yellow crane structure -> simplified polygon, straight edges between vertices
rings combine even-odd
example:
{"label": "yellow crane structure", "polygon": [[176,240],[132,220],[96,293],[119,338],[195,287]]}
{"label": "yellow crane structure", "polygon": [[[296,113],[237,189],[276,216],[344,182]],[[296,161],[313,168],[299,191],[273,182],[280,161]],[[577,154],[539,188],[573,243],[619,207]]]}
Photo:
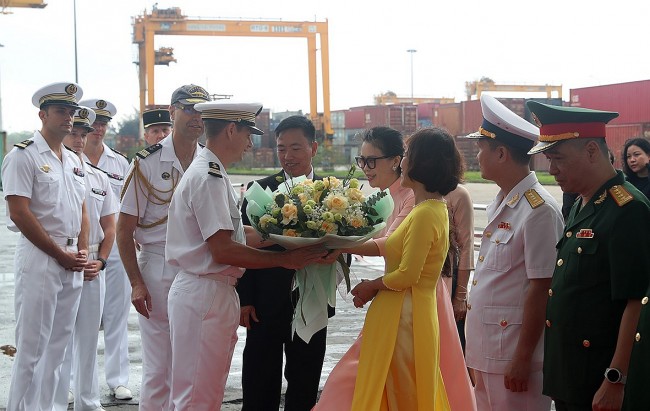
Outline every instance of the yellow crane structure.
{"label": "yellow crane structure", "polygon": [[11,13],[6,10],[9,8],[43,8],[48,5],[42,0],[0,0],[0,14],[7,14]]}
{"label": "yellow crane structure", "polygon": [[450,104],[455,102],[455,98],[439,97],[417,97],[413,98],[409,97],[398,97],[393,91],[388,91],[374,96],[374,101],[376,105],[403,104],[410,104],[408,103],[416,104],[427,103]]}
{"label": "yellow crane structure", "polygon": [[482,92],[487,91],[519,92],[546,92],[548,98],[553,98],[552,93],[557,91],[557,97],[562,98],[562,85],[509,85],[497,84],[489,78],[483,78],[478,81],[466,82],[465,84],[467,100],[471,100],[472,95],[476,95],[477,99],[481,96]]}
{"label": "yellow crane structure", "polygon": [[[149,106],[154,105],[154,65],[166,65],[176,61],[173,57],[173,48],[162,48],[158,51],[154,51],[154,35],[227,36],[278,37],[290,38],[303,37],[307,39],[310,102],[310,116],[321,136],[326,137],[334,136],[330,118],[328,22],[300,22],[265,20],[234,20],[191,18],[183,15],[178,7],[159,9],[154,7],[150,14],[145,13],[133,19],[133,43],[138,45],[139,52],[138,59],[139,71],[140,109],[142,113]],[[322,116],[318,114],[317,103],[317,35],[320,39],[320,51],[322,75],[323,111]]]}

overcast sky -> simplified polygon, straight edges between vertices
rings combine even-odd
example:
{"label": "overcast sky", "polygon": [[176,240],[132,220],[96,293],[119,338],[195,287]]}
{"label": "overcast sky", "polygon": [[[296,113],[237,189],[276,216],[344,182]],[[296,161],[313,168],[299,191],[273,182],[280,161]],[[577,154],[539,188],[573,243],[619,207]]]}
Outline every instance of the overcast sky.
{"label": "overcast sky", "polygon": [[[564,86],[564,100],[568,99],[570,88],[650,79],[648,20],[650,5],[649,1],[549,0],[538,2],[515,0],[480,1],[476,0],[422,1],[410,0],[234,0],[229,2],[213,0],[160,0],[158,8],[178,6],[186,16],[207,18],[281,19],[287,21],[329,20],[331,110],[373,103],[373,95],[390,90],[407,97],[411,92],[411,71],[409,49],[418,50],[413,56],[414,96],[455,97],[457,102],[464,100],[464,82],[486,76],[502,84],[560,84]],[[156,67],[156,104],[168,104],[172,91],[179,85],[193,83],[203,86],[211,93],[232,94],[238,100],[258,101],[274,111],[309,109],[306,39],[233,37],[155,36],[155,47],[172,46],[178,63]],[[43,85],[57,81],[75,81],[74,55],[73,0],[50,0],[45,9],[10,9],[13,14],[0,15],[0,82],[3,128],[11,132],[40,129],[36,108],[31,105],[32,93]],[[147,0],[77,0],[78,74],[85,98],[96,97],[112,101],[118,108],[117,122],[123,116],[132,114],[139,103],[136,58],[136,45],[132,44],[131,18],[151,8],[155,2]]]}

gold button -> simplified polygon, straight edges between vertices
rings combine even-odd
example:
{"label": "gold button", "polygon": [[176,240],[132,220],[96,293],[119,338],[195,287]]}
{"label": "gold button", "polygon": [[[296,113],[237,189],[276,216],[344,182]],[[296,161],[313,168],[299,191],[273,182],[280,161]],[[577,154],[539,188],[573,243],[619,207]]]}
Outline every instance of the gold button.
{"label": "gold button", "polygon": [[471,304],[468,303],[467,305],[467,309],[470,310],[471,310],[472,306],[471,308]]}
{"label": "gold button", "polygon": [[559,259],[557,262],[557,265],[558,267],[563,265],[564,262],[563,259]]}
{"label": "gold button", "polygon": [[486,232],[485,235],[487,238],[490,238],[492,234],[491,232]]}
{"label": "gold button", "polygon": [[579,247],[577,249],[578,254],[581,254],[583,250],[581,249],[583,248]]}
{"label": "gold button", "polygon": [[550,320],[546,320],[546,325],[547,327],[551,327],[551,323]]}
{"label": "gold button", "polygon": [[566,235],[567,238],[570,238],[571,237],[573,233],[571,231],[567,231],[565,235]]}
{"label": "gold button", "polygon": [[478,260],[480,261],[478,262],[483,262],[484,260],[484,256],[480,255],[482,256],[479,256]]}
{"label": "gold button", "polygon": [[548,290],[548,295],[551,296],[553,296],[553,290],[551,289]]}
{"label": "gold button", "polygon": [[642,299],[641,303],[642,301],[642,305],[646,305],[647,304],[649,299],[648,296],[646,296]]}
{"label": "gold button", "polygon": [[583,340],[583,347],[588,348],[590,347],[590,341],[588,340]]}
{"label": "gold button", "polygon": [[500,240],[498,239],[494,241],[496,242],[494,243],[499,244],[500,242]]}
{"label": "gold button", "polygon": [[639,342],[641,338],[641,337],[640,333],[636,333],[635,338],[636,341]]}
{"label": "gold button", "polygon": [[506,327],[508,324],[508,322],[504,319],[503,318],[500,322],[500,324],[502,327]]}
{"label": "gold button", "polygon": [[477,284],[477,280],[473,280],[472,283],[473,286],[476,286]]}

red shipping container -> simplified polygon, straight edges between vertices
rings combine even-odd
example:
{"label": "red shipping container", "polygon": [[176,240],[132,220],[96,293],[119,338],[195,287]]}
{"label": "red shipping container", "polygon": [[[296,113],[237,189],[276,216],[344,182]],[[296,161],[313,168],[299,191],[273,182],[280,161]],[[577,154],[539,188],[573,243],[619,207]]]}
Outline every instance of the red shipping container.
{"label": "red shipping container", "polygon": [[510,110],[519,116],[524,118],[525,114],[525,99],[521,98],[498,98],[499,103],[500,102]]}
{"label": "red shipping container", "polygon": [[477,131],[481,125],[483,120],[482,112],[480,102],[479,100],[461,101],[461,114],[463,122],[463,126],[460,134],[466,135]]}
{"label": "red shipping container", "polygon": [[417,105],[418,117],[419,120],[429,119],[433,120],[434,112],[439,105],[441,104],[437,103],[421,103]]}
{"label": "red shipping container", "polygon": [[345,129],[361,129],[365,127],[364,107],[355,107],[351,108],[345,112]]}
{"label": "red shipping container", "polygon": [[370,128],[380,126],[389,126],[389,118],[388,113],[391,106],[379,105],[375,105],[373,106],[368,106],[364,107],[364,128]]}
{"label": "red shipping container", "polygon": [[607,145],[614,155],[615,159],[615,167],[620,169],[622,166],[622,159],[621,155],[625,142],[631,138],[644,137],[644,126],[650,129],[650,124],[637,124],[615,125],[608,125],[606,127],[606,137]]}
{"label": "red shipping container", "polygon": [[446,129],[452,136],[457,136],[462,134],[462,118],[461,103],[449,104],[439,105],[434,111],[434,116],[432,121],[433,125]]}
{"label": "red shipping container", "polygon": [[646,123],[650,122],[650,80],[639,81],[583,88],[570,89],[571,106],[578,107],[609,111],[615,111],[620,113],[619,117],[611,121],[609,124],[631,124]]}

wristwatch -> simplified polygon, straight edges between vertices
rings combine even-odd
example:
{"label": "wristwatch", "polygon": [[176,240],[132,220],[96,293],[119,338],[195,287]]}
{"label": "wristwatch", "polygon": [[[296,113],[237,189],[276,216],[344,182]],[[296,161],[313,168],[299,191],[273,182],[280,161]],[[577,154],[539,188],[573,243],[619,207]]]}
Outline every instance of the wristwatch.
{"label": "wristwatch", "polygon": [[615,368],[607,368],[604,374],[604,375],[608,382],[612,383],[613,384],[625,384],[627,379],[627,376],[623,375],[621,371],[619,369]]}
{"label": "wristwatch", "polygon": [[102,263],[102,268],[101,266],[100,270],[104,270],[105,269],[107,265],[107,261],[105,259],[101,258],[98,258],[96,259]]}

